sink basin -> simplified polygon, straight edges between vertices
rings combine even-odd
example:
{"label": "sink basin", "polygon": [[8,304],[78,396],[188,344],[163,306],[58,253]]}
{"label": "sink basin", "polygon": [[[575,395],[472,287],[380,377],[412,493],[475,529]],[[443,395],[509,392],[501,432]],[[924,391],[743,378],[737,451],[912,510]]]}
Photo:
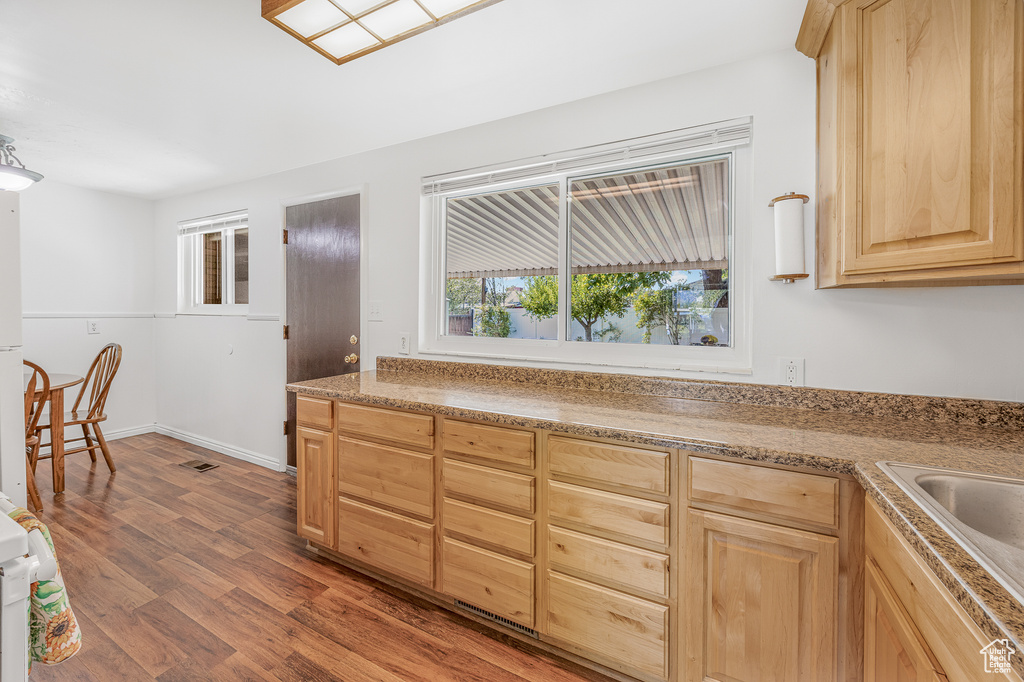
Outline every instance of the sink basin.
{"label": "sink basin", "polygon": [[1020,601],[1024,603],[1024,479],[1019,479],[939,468],[879,461],[878,466],[933,519],[948,532],[1005,587]]}

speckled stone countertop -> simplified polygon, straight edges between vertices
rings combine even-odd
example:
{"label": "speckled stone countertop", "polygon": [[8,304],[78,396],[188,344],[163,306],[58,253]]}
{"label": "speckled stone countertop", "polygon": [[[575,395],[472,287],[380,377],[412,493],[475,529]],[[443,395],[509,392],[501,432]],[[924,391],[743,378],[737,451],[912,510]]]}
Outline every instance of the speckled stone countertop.
{"label": "speckled stone countertop", "polygon": [[[753,405],[742,396],[758,395],[755,385],[737,385],[737,402],[730,402],[722,384],[706,382],[713,400],[699,399],[700,391],[687,389],[687,397],[621,391],[638,389],[633,377],[622,375],[622,381],[603,379],[594,385],[592,374],[566,372],[550,381],[543,378],[546,370],[489,366],[495,371],[451,369],[458,364],[388,359],[378,362],[379,370],[289,384],[287,390],[366,404],[411,409],[585,436],[611,438],[845,474],[856,478],[988,637],[1011,637],[1020,652],[1024,643],[1024,607],[876,466],[878,461],[898,461],[1024,478],[1024,435],[1015,416],[1023,412],[1021,404],[861,394],[848,394],[863,407],[844,411],[844,392],[808,389],[809,394],[833,393],[827,402],[839,408],[778,406],[778,400]],[[924,420],[879,416],[872,397],[898,405],[893,413],[903,415],[913,411],[899,408],[903,401],[937,400],[950,407],[947,418]],[[991,415],[993,409],[1012,418],[993,420],[978,416],[979,410]],[[1024,656],[1013,657],[1014,668],[1024,677]]]}

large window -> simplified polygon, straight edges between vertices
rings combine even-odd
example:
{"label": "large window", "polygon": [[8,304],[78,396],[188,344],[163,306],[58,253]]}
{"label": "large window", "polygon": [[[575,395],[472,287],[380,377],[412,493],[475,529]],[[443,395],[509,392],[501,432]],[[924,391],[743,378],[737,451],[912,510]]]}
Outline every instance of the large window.
{"label": "large window", "polygon": [[179,313],[245,314],[249,300],[249,232],[247,215],[243,211],[180,222],[178,228],[179,271]]}
{"label": "large window", "polygon": [[590,149],[584,154],[451,178],[429,179],[425,186],[432,210],[427,241],[432,259],[426,298],[423,351],[632,366],[750,369],[745,318],[736,314],[749,282],[737,288],[734,237],[737,214],[736,178],[745,164],[749,120],[725,128],[707,127],[682,135],[630,141],[618,149]]}

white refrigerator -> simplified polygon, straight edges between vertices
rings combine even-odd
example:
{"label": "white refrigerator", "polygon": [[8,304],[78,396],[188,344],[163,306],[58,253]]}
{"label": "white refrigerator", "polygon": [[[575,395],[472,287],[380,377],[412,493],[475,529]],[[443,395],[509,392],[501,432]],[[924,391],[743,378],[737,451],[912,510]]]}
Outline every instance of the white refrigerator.
{"label": "white refrigerator", "polygon": [[0,190],[0,490],[19,506],[26,504],[26,488],[24,442],[24,386],[22,356],[22,322],[19,207],[19,195],[15,192]]}
{"label": "white refrigerator", "polygon": [[[24,409],[24,386],[21,345],[22,341],[19,204],[19,194],[0,190],[0,492],[0,507],[5,507],[4,494],[17,506],[26,505],[26,475]],[[0,682],[24,681],[27,675],[28,603],[30,583],[37,577],[39,563],[34,556],[25,557],[30,551],[27,533],[0,510]]]}

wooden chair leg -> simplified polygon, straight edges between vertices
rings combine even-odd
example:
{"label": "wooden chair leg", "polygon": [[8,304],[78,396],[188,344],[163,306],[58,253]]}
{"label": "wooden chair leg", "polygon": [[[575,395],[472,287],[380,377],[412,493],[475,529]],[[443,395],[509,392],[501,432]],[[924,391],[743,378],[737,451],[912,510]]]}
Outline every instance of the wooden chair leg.
{"label": "wooden chair leg", "polygon": [[31,458],[26,452],[26,477],[29,500],[34,512],[39,513],[43,511],[43,507],[31,463]]}
{"label": "wooden chair leg", "polygon": [[97,461],[94,444],[89,432],[87,423],[82,423],[82,428],[86,444],[88,448],[88,453],[93,463]]}
{"label": "wooden chair leg", "polygon": [[100,428],[98,423],[93,423],[93,429],[98,441],[103,455],[107,465],[111,473],[115,473],[116,469],[111,457],[108,446]]}

